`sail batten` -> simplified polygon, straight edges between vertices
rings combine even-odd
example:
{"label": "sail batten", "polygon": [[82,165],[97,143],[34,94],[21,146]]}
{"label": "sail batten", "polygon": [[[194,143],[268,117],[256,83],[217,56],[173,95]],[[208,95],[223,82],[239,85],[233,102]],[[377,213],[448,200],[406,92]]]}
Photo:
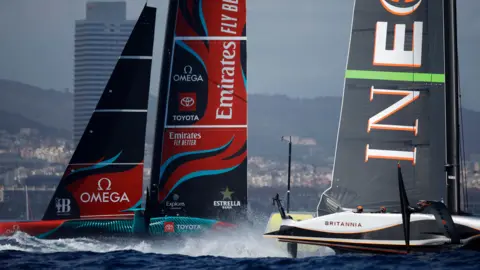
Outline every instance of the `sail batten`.
{"label": "sail batten", "polygon": [[397,1],[387,0],[355,0],[347,65],[345,75],[345,82],[335,158],[332,186],[324,193],[318,207],[319,212],[330,212],[342,209],[353,209],[358,205],[368,208],[377,209],[382,205],[395,209],[400,206],[396,184],[396,162],[401,161],[407,191],[412,199],[422,199],[441,200],[445,195],[444,175],[445,139],[445,82],[443,40],[443,1],[431,0]]}

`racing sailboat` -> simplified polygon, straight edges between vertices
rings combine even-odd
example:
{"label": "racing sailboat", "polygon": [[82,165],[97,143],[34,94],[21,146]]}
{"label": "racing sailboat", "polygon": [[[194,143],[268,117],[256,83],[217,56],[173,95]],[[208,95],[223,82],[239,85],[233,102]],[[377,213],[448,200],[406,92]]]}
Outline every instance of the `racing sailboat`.
{"label": "racing sailboat", "polygon": [[213,229],[225,227],[234,227],[247,220],[247,91],[246,34],[246,0],[198,0],[171,0],[168,15],[160,83],[151,178],[151,183],[149,191],[148,214],[151,234],[159,235],[198,234]]}
{"label": "racing sailboat", "polygon": [[81,139],[41,221],[0,223],[0,234],[6,235],[21,231],[40,238],[116,236],[169,236],[198,234],[211,230],[236,227],[247,218],[247,137],[246,0],[222,1],[170,0],[161,74],[152,168],[151,187],[147,189],[144,207],[142,209],[143,162],[156,8],[145,6],[122,53]]}
{"label": "racing sailboat", "polygon": [[[354,3],[353,21],[335,158],[332,186],[322,194],[317,211],[317,217],[301,221],[295,221],[285,213],[279,199],[275,198],[282,220],[280,229],[263,235],[289,244],[289,253],[296,257],[296,245],[303,244],[326,246],[340,252],[398,253],[402,254],[412,251],[435,251],[454,248],[479,249],[480,218],[463,212],[460,207],[458,72],[456,40],[456,0],[361,0]],[[416,207],[409,206],[409,201],[419,201]],[[364,212],[355,212],[358,206],[363,206]],[[383,214],[380,208],[387,209]]]}
{"label": "racing sailboat", "polygon": [[0,234],[9,235],[18,230],[40,238],[86,237],[90,236],[131,234],[138,230],[145,231],[140,222],[134,222],[134,213],[140,209],[143,192],[143,168],[145,137],[153,46],[156,9],[145,5],[116,65],[73,155],[47,208],[41,221],[0,222]]}

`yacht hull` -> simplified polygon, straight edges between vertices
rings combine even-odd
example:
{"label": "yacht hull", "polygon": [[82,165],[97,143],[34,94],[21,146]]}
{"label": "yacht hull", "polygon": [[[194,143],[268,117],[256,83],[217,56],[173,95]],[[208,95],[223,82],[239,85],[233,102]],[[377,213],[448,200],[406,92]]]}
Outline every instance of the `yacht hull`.
{"label": "yacht hull", "polygon": [[[407,253],[403,230],[402,216],[398,213],[363,213],[339,212],[301,221],[283,220],[279,230],[264,234],[265,238],[274,238],[281,242],[285,242],[329,247],[337,251],[377,253]],[[480,218],[469,216],[452,216],[457,231],[461,239],[461,243],[453,245],[450,239],[444,235],[443,229],[438,226],[434,216],[429,214],[411,214],[409,251],[430,252],[459,248],[480,249]]]}
{"label": "yacht hull", "polygon": [[231,228],[235,228],[236,225],[215,220],[186,217],[168,217],[152,218],[149,225],[149,232],[135,230],[136,225],[133,217],[125,217],[127,218],[103,219],[54,220],[44,221],[20,221],[4,222],[0,223],[0,235],[5,236],[9,236],[19,231],[41,239],[79,238],[84,237],[94,238],[103,237],[169,237],[190,236],[199,235],[206,232]]}

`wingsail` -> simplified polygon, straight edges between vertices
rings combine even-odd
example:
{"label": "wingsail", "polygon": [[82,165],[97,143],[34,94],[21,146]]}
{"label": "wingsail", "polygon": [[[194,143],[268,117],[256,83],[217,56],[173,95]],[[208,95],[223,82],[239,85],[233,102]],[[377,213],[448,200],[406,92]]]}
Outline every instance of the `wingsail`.
{"label": "wingsail", "polygon": [[444,177],[445,137],[445,91],[443,31],[443,1],[431,0],[364,0],[355,1],[348,59],[345,76],[345,82],[335,158],[332,186],[323,194],[318,207],[318,213],[333,212],[346,208],[354,208],[358,205],[376,210],[382,205],[400,211],[396,181],[396,171],[397,161],[401,161],[405,183],[409,196],[413,201],[421,199],[434,200],[441,200],[445,193]]}
{"label": "wingsail", "polygon": [[152,169],[152,189],[157,191],[158,206],[155,215],[186,216],[226,221],[245,220],[247,199],[247,109],[246,28],[246,0],[231,1],[179,0],[170,2],[157,116],[157,122]]}
{"label": "wingsail", "polygon": [[132,215],[131,210],[139,205],[142,197],[143,162],[151,66],[153,45],[156,9],[145,6],[125,46],[82,137],[52,198],[42,220],[53,220],[119,216]]}

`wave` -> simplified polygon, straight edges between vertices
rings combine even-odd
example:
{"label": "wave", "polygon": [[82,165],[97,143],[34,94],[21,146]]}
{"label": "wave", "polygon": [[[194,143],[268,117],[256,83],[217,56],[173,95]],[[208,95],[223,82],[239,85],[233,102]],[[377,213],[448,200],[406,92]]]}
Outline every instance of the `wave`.
{"label": "wave", "polygon": [[104,237],[100,239],[81,238],[49,240],[36,238],[21,232],[17,232],[13,235],[8,237],[0,237],[0,251],[12,250],[33,253],[81,252],[107,253],[117,251],[137,251],[143,253],[149,253],[169,255],[206,256],[217,256],[233,258],[288,257],[284,245],[278,244],[275,240],[263,238],[261,232],[245,230],[237,230],[234,234],[230,233],[214,233],[206,234],[201,237],[168,239],[160,240],[145,240],[128,238],[112,238]]}

